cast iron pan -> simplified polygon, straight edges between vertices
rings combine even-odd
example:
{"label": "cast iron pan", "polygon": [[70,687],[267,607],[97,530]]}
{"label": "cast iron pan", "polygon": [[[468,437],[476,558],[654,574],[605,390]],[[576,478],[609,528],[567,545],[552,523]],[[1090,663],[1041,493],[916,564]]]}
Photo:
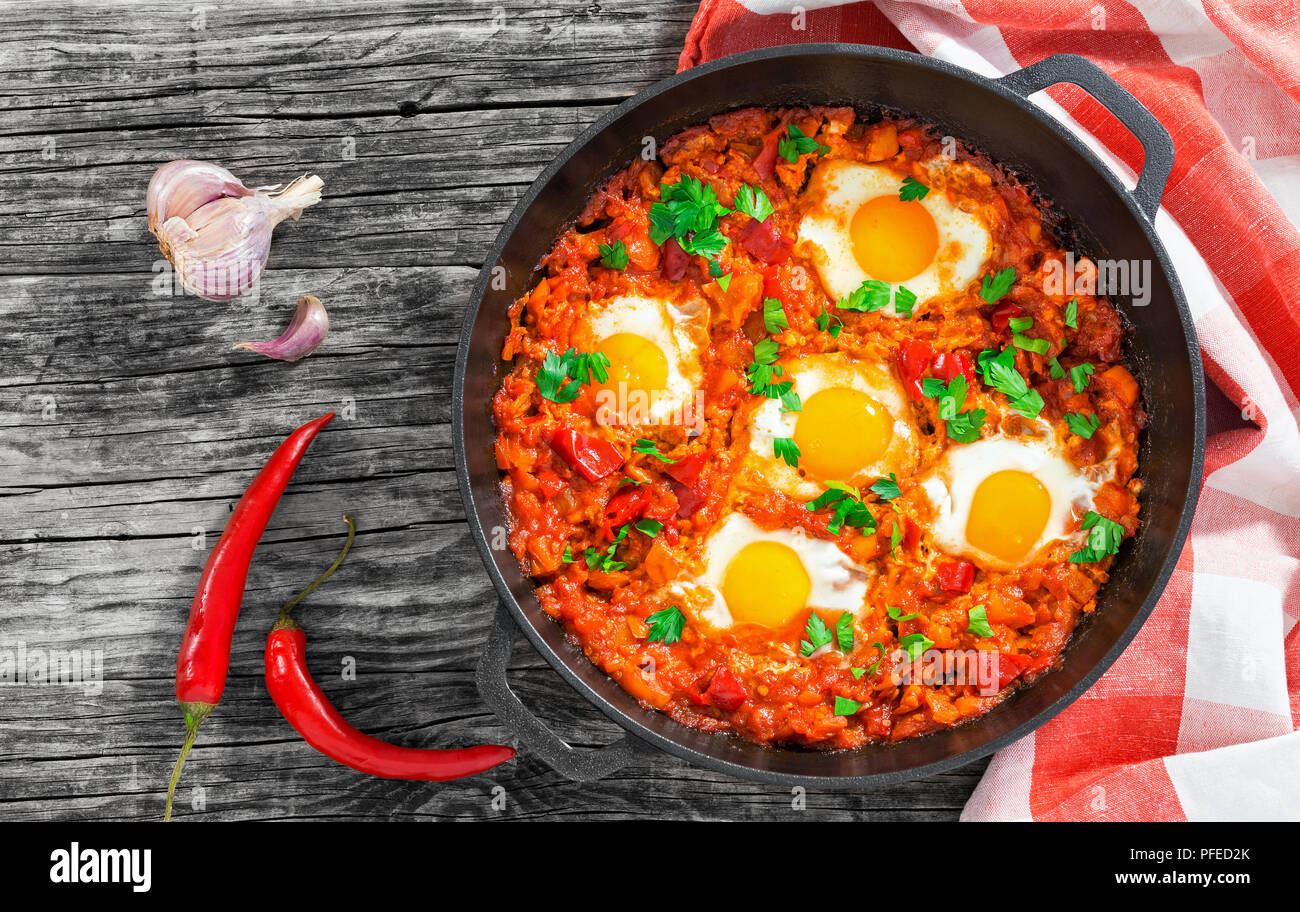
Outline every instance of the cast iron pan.
{"label": "cast iron pan", "polygon": [[[704,767],[763,782],[829,788],[880,785],[936,774],[988,754],[1038,727],[1080,695],[1112,664],[1146,620],[1176,564],[1195,506],[1204,449],[1203,377],[1191,319],[1166,253],[1151,228],[1175,153],[1168,133],[1148,111],[1100,69],[1078,55],[1053,56],[1000,79],[987,79],[949,64],[904,52],[851,44],[820,44],[759,50],[719,60],[664,80],[610,111],[568,147],[537,179],[503,227],[474,288],[458,351],[453,410],[458,477],[470,527],[502,603],[477,673],[480,693],[527,750],[574,780],[599,778],[630,762],[650,744]],[[531,583],[507,548],[493,549],[485,532],[506,526],[493,450],[492,398],[509,364],[500,360],[509,304],[533,285],[538,262],[600,184],[641,152],[645,136],[660,141],[729,108],[802,104],[852,104],[867,117],[884,109],[915,116],[988,153],[1056,204],[1066,247],[1096,258],[1151,260],[1152,286],[1147,307],[1116,299],[1131,326],[1124,354],[1142,386],[1149,423],[1140,443],[1140,473],[1145,482],[1140,532],[1123,546],[1093,616],[1078,629],[1058,669],[970,724],[903,742],[835,752],[763,747],[729,736],[695,731],[641,705],[589,661],[540,608]],[[629,733],[619,741],[597,750],[573,749],[533,716],[510,689],[505,674],[517,626],[567,682]],[[1128,191],[1076,138],[1025,98],[1058,82],[1079,85],[1109,109],[1141,141],[1146,159],[1135,189]]]}

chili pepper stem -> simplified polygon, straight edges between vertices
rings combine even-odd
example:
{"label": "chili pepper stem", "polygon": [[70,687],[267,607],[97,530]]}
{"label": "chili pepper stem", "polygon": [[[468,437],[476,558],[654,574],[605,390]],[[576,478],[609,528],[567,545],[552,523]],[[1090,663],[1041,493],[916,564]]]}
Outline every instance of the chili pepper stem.
{"label": "chili pepper stem", "polygon": [[348,527],[347,538],[340,552],[332,564],[317,578],[283,605],[273,629],[279,629],[290,628],[298,626],[290,615],[291,609],[304,598],[328,579],[339,567],[349,552],[355,538],[356,526],[354,518],[344,513],[343,518]]}
{"label": "chili pepper stem", "polygon": [[200,703],[181,703],[186,725],[186,737],[173,769],[168,788],[165,808],[164,823],[171,820],[175,792],[184,766],[189,753],[196,740],[199,728],[214,708],[216,704]]}

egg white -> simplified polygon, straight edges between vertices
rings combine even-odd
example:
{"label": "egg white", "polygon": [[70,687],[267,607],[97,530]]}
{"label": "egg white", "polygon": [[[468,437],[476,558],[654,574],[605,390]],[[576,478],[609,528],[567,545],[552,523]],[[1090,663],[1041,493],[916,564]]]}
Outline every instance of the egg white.
{"label": "egg white", "polygon": [[[971,443],[952,445],[919,486],[936,512],[929,530],[936,544],[949,555],[967,558],[982,566],[997,570],[1008,570],[1033,563],[1034,559],[1049,543],[1060,540],[1083,541],[1083,533],[1068,531],[1073,515],[1081,515],[1090,509],[1098,489],[1114,474],[1113,465],[1104,462],[1088,467],[1077,466],[1065,457],[1050,434],[1042,437],[1014,437],[998,435]],[[992,474],[1015,469],[1033,475],[1049,494],[1052,505],[1043,531],[1018,565],[1013,565],[970,544],[965,537],[972,501],[981,483]]]}
{"label": "egg white", "polygon": [[722,591],[729,564],[744,547],[756,541],[772,541],[788,546],[796,553],[811,581],[807,607],[850,612],[857,616],[863,613],[867,587],[865,571],[857,565],[832,542],[812,538],[795,529],[781,528],[765,531],[744,514],[732,513],[712,530],[705,544],[704,570],[693,579],[673,584],[674,594],[680,596],[699,619],[716,628],[732,627],[733,619]]}
{"label": "egg white", "polygon": [[[799,225],[796,251],[812,260],[829,295],[837,300],[848,295],[872,277],[863,270],[855,257],[850,228],[855,213],[867,201],[880,196],[898,196],[903,178],[887,166],[832,159],[816,166],[807,191],[818,198]],[[992,236],[980,217],[959,208],[939,189],[934,188],[919,202],[933,218],[938,230],[939,245],[934,260],[920,274],[902,281],[890,283],[894,293],[901,284],[916,295],[918,303],[959,293],[982,274],[992,251]],[[880,312],[897,315],[892,305]]]}
{"label": "egg white", "polygon": [[[916,465],[919,433],[913,422],[912,410],[892,367],[882,364],[855,361],[840,353],[809,356],[783,364],[780,380],[791,380],[802,402],[806,402],[816,393],[829,388],[848,388],[871,396],[893,415],[893,439],[879,459],[851,478],[833,479],[854,485],[894,473],[904,478]],[[783,411],[780,400],[767,399],[752,412],[749,420],[750,444],[745,469],[747,477],[795,497],[811,501],[826,489],[822,481],[810,477],[775,456],[773,439],[794,437],[800,413]]]}
{"label": "egg white", "polygon": [[619,423],[626,423],[630,413],[634,424],[671,424],[693,400],[702,380],[701,351],[707,339],[707,305],[698,297],[676,302],[642,295],[627,294],[592,304],[582,323],[583,330],[590,335],[590,347],[597,348],[600,342],[616,334],[627,333],[642,337],[657,346],[664,355],[667,363],[667,378],[664,390],[652,392],[647,401],[639,403],[633,391],[620,403],[615,396],[606,396],[603,392],[597,395],[598,408],[607,403],[611,415],[621,415]]}

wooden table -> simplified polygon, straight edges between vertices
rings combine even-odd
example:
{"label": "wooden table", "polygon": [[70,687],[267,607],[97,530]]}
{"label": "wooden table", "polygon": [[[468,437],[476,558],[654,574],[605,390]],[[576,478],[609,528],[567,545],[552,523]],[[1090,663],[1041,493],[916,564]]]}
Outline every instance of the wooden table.
{"label": "wooden table", "polygon": [[[0,688],[0,819],[156,819],[183,728],[172,694],[175,654],[200,569],[233,504],[277,442],[302,421],[334,409],[341,415],[315,443],[271,522],[250,576],[225,696],[194,749],[178,800],[181,819],[478,819],[483,818],[954,819],[987,764],[868,794],[809,793],[800,811],[790,792],[694,768],[663,754],[596,783],[572,784],[526,754],[493,775],[447,784],[397,783],[364,777],[329,761],[301,742],[269,701],[261,675],[264,638],[280,603],[329,564],[342,540],[344,509],[356,514],[361,529],[349,564],[297,612],[310,634],[310,667],[347,718],[369,733],[407,745],[448,746],[509,737],[479,699],[471,678],[496,601],[467,529],[454,475],[449,419],[455,342],[471,285],[491,240],[528,184],[565,144],[611,105],[672,72],[695,5],[657,0],[436,3],[149,2],[0,8],[0,547],[0,663],[76,649],[102,661],[102,680],[68,687],[35,681]],[[260,295],[220,305],[169,292],[158,247],[145,227],[145,185],[159,163],[185,157],[217,161],[253,185],[315,172],[325,180],[325,201],[277,231]],[[511,679],[533,709],[576,744],[605,744],[620,733],[520,642]],[[233,341],[277,336],[300,294],[317,294],[331,311],[333,331],[321,352],[293,366],[230,350]]]}

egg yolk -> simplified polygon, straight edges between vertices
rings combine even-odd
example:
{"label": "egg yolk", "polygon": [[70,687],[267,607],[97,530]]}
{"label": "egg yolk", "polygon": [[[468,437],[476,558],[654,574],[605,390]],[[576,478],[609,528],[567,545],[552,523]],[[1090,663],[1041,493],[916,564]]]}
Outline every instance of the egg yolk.
{"label": "egg yolk", "polygon": [[787,545],[771,541],[754,541],[743,547],[730,561],[723,581],[722,592],[734,621],[759,624],[769,627],[780,627],[805,608],[811,589],[811,581],[797,553]]}
{"label": "egg yolk", "polygon": [[631,333],[617,333],[600,342],[597,349],[607,356],[610,362],[608,381],[600,386],[617,394],[622,383],[626,392],[639,391],[647,394],[664,391],[667,387],[668,373],[668,364],[666,356],[659,346],[642,336]]}
{"label": "egg yolk", "polygon": [[1045,529],[1051,510],[1051,498],[1044,486],[1031,474],[1016,470],[1003,470],[990,475],[978,486],[972,500],[966,530],[968,544],[1008,563],[1017,563],[1026,557]]}
{"label": "egg yolk", "polygon": [[885,452],[891,441],[893,433],[893,416],[881,403],[865,393],[849,388],[828,388],[818,391],[804,402],[795,427],[794,440],[800,451],[800,465],[815,477],[826,480],[848,480],[876,462]]}
{"label": "egg yolk", "polygon": [[923,205],[915,201],[902,201],[896,196],[880,196],[863,203],[851,219],[850,235],[856,260],[863,270],[873,278],[887,282],[900,282],[916,276],[932,262],[938,249],[938,230],[933,218]]}

